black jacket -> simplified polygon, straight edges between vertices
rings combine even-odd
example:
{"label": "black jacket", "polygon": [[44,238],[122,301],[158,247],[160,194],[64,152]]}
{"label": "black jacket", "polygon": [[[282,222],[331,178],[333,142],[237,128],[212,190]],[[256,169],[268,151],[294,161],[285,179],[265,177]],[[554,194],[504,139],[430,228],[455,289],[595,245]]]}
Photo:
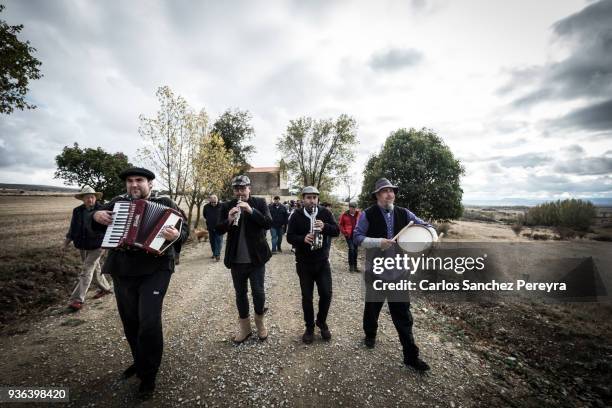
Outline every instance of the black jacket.
{"label": "black jacket", "polygon": [[66,236],[67,239],[71,240],[77,249],[88,250],[92,250],[100,248],[104,235],[104,231],[94,230],[91,226],[93,213],[101,208],[101,204],[96,202],[93,208],[89,211],[84,204],[83,204],[73,209],[70,228]]}
{"label": "black jacket", "polygon": [[224,263],[227,268],[231,268],[231,264],[236,255],[241,224],[245,223],[245,231],[249,255],[251,259],[252,264],[258,266],[263,265],[271,258],[271,252],[266,237],[266,231],[270,229],[272,221],[269,209],[266,203],[265,199],[251,196],[246,202],[254,209],[252,215],[243,210],[237,227],[228,222],[228,213],[237,203],[237,199],[233,199],[223,204],[221,211],[219,220],[215,230],[221,233],[228,233],[227,241],[225,251]]}
{"label": "black jacket", "polygon": [[310,218],[305,215],[303,209],[296,210],[290,218],[287,230],[287,241],[295,247],[296,262],[303,263],[315,262],[328,259],[331,242],[330,237],[334,237],[339,236],[340,231],[332,213],[324,207],[319,204],[316,219],[323,221],[324,225],[322,231],[325,238],[323,242],[323,247],[317,250],[311,250],[310,244],[306,244],[304,241],[305,236],[310,233]]}
{"label": "black jacket", "polygon": [[[119,248],[109,250],[107,258],[102,268],[102,272],[114,276],[140,276],[147,275],[163,271],[169,271],[171,274],[174,270],[174,263],[175,249],[179,249],[186,240],[189,234],[189,230],[185,219],[179,239],[161,255],[151,254],[141,250],[126,250]],[[131,197],[126,194],[116,197],[106,204],[101,206],[100,210],[112,210],[116,201],[132,201]],[[149,201],[155,202],[178,210],[178,206],[168,197],[149,198]],[[107,227],[94,221],[92,217],[92,225],[95,230],[99,230],[105,233]]]}
{"label": "black jacket", "polygon": [[288,212],[285,206],[279,203],[278,207],[273,203],[269,205],[270,212],[272,219],[272,227],[278,228],[282,227],[287,224],[288,218]]}
{"label": "black jacket", "polygon": [[[366,237],[379,238],[387,238],[387,225],[385,220],[378,205],[374,204],[365,210],[364,213],[368,222],[368,229],[366,232]],[[393,234],[396,235],[409,223],[408,216],[405,208],[395,205],[393,211],[394,223],[393,221],[394,229]]]}
{"label": "black jacket", "polygon": [[217,224],[218,224],[220,212],[222,207],[222,203],[218,202],[216,206],[214,206],[210,203],[206,204],[203,209],[203,216],[206,222],[208,232],[209,231],[214,231]]}

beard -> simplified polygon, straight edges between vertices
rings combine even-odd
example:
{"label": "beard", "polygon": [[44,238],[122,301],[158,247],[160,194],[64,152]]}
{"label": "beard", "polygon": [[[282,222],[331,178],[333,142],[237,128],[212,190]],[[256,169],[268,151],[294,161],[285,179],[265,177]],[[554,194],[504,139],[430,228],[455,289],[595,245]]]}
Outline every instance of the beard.
{"label": "beard", "polygon": [[148,191],[145,195],[145,193],[142,189],[138,188],[134,188],[130,190],[130,196],[135,199],[142,199],[147,197],[148,193]]}
{"label": "beard", "polygon": [[311,203],[309,204],[304,204],[304,207],[309,213],[312,212],[317,205],[316,203]]}

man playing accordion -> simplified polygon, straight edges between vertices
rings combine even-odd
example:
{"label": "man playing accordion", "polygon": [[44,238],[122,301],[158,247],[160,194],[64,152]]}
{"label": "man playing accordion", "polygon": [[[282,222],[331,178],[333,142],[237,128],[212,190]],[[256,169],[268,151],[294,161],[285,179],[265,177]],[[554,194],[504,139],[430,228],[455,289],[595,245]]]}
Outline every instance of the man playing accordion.
{"label": "man playing accordion", "polygon": [[[136,248],[117,247],[110,250],[103,268],[103,273],[112,275],[117,306],[134,362],[122,373],[125,379],[137,375],[140,380],[139,395],[144,398],[150,397],[155,388],[156,377],[161,361],[163,350],[163,338],[161,314],[163,302],[175,265],[175,251],[187,239],[189,228],[177,228],[170,226],[160,232],[167,242],[176,241],[161,254],[152,254]],[[114,204],[121,201],[131,201],[143,199],[178,210],[177,205],[168,197],[151,197],[152,182],[155,177],[154,173],[144,168],[129,168],[121,173],[120,177],[126,184],[127,193],[113,199],[93,215],[93,227],[102,231],[113,222],[113,212]]]}

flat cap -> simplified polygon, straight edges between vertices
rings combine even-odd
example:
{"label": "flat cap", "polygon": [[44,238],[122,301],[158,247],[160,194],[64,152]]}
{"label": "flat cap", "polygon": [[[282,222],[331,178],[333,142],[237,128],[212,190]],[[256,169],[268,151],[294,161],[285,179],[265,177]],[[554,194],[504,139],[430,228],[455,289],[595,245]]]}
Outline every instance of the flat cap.
{"label": "flat cap", "polygon": [[120,178],[125,181],[128,176],[142,176],[148,179],[148,180],[152,180],[155,179],[155,174],[149,170],[144,168],[135,167],[131,167],[121,172],[119,175]]}
{"label": "flat cap", "polygon": [[248,176],[244,175],[238,175],[232,179],[232,187],[235,186],[246,186],[251,184],[251,182]]}
{"label": "flat cap", "polygon": [[307,186],[305,187],[304,187],[301,193],[302,197],[306,194],[314,194],[318,195],[320,194],[318,189],[316,187],[312,186]]}

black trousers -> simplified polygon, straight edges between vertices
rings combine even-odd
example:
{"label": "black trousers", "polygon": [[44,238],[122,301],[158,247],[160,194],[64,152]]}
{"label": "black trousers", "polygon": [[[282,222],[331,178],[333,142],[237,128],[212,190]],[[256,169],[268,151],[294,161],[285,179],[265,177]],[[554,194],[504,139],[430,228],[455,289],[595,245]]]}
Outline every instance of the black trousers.
{"label": "black trousers", "polygon": [[300,281],[302,300],[302,306],[306,328],[314,328],[315,324],[313,301],[314,284],[316,284],[319,297],[319,301],[317,317],[317,321],[321,323],[326,323],[327,318],[332,298],[332,278],[330,265],[328,259],[311,263],[296,263],[296,268]]}
{"label": "black trousers", "polygon": [[113,277],[115,295],[118,309],[124,329],[125,335],[130,347],[138,377],[144,381],[154,381],[160,365],[163,351],[162,312],[163,300],[170,282],[171,272],[166,270],[162,270],[149,275],[130,277]]}
{"label": "black trousers", "polygon": [[[410,302],[388,302],[388,306],[391,314],[392,320],[397,331],[403,349],[404,363],[419,356],[419,350],[415,343],[412,330],[413,320],[410,310]],[[366,302],[365,305],[363,319],[363,329],[367,337],[375,337],[377,332],[379,315],[384,302]]]}
{"label": "black trousers", "polygon": [[358,248],[353,241],[352,237],[348,238],[345,238],[347,243],[348,251],[348,264],[356,267],[357,266],[358,252]]}
{"label": "black trousers", "polygon": [[249,318],[248,284],[250,283],[255,313],[261,315],[265,312],[265,290],[264,286],[265,274],[265,265],[258,266],[251,264],[241,264],[233,263],[231,266],[231,274],[235,291],[236,301],[236,305],[241,319]]}

